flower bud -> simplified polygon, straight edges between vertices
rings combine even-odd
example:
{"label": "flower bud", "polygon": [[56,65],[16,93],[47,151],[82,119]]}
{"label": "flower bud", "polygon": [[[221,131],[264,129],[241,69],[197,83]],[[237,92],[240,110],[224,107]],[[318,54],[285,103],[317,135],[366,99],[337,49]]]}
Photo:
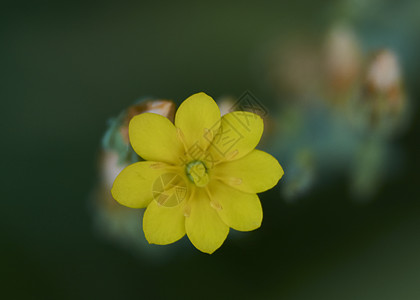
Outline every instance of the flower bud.
{"label": "flower bud", "polygon": [[369,107],[371,115],[371,122],[373,126],[381,125],[379,123],[393,123],[399,120],[403,113],[406,103],[406,98],[402,83],[401,69],[397,58],[395,54],[389,50],[384,49],[375,53],[369,63],[367,68],[364,86],[365,98]]}
{"label": "flower bud", "polygon": [[342,101],[347,99],[351,90],[355,85],[360,74],[361,64],[361,58],[358,40],[351,29],[343,26],[335,26],[328,35],[325,48],[326,62],[325,70],[326,74],[327,88],[334,101]]}

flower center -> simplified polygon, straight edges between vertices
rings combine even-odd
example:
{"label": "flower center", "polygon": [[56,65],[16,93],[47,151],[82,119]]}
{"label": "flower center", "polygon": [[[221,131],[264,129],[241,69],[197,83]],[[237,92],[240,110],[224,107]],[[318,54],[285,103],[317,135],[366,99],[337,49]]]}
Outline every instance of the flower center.
{"label": "flower center", "polygon": [[203,187],[207,185],[209,181],[209,177],[207,172],[207,168],[204,163],[198,160],[196,160],[189,162],[186,166],[186,173],[189,180],[193,182],[196,186],[201,187]]}

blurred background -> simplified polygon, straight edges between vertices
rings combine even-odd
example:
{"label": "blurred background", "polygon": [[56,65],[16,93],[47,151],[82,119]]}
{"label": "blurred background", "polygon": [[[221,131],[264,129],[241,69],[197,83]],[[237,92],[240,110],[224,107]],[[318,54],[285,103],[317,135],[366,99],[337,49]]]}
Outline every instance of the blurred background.
{"label": "blurred background", "polygon": [[[333,1],[213,2],[209,5],[195,2],[124,3],[74,1],[67,3],[5,3],[0,13],[0,42],[2,137],[2,196],[0,214],[1,291],[9,299],[129,299],[195,298],[296,299],[420,299],[420,198],[418,192],[420,162],[418,158],[420,125],[418,112],[420,65],[420,1],[343,0]],[[169,99],[178,104],[190,95],[203,90],[228,108],[248,90],[265,110],[266,131],[260,148],[272,153],[284,167],[285,175],[276,188],[260,195],[264,211],[264,220],[261,229],[248,233],[232,232],[222,247],[211,256],[199,252],[185,239],[165,247],[146,244],[141,227],[141,210],[122,211],[117,208],[108,209],[98,189],[105,193],[103,166],[104,136],[137,99]]]}

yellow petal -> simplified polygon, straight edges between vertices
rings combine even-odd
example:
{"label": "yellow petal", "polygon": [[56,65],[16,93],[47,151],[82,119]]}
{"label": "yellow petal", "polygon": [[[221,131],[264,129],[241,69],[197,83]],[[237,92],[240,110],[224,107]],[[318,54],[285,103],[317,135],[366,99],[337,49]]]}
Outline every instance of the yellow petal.
{"label": "yellow petal", "polygon": [[129,127],[129,136],[131,144],[135,152],[145,160],[158,161],[174,164],[180,163],[180,159],[183,155],[184,151],[182,144],[178,138],[175,126],[166,118],[160,115],[152,113],[144,113],[134,117],[130,122]]}
{"label": "yellow petal", "polygon": [[244,193],[228,186],[220,182],[214,181],[210,187],[210,192],[212,201],[216,201],[220,204],[221,208],[218,212],[221,219],[229,226],[236,230],[243,231],[250,231],[259,228],[261,224],[263,215],[261,204],[257,194]]}
{"label": "yellow petal", "polygon": [[210,200],[205,192],[201,189],[197,189],[191,200],[188,203],[190,210],[189,216],[187,217],[185,222],[187,235],[194,246],[201,251],[207,253],[211,254],[221,246],[228,235],[229,227],[222,221],[217,212],[210,204]]}
{"label": "yellow petal", "polygon": [[159,205],[156,201],[152,201],[148,206],[143,217],[143,228],[146,239],[150,243],[164,245],[172,243],[182,238],[185,234],[185,218],[183,213],[184,203],[174,207],[167,207]]}
{"label": "yellow petal", "polygon": [[201,92],[193,95],[188,98],[181,104],[176,113],[175,122],[176,127],[180,129],[184,137],[186,146],[193,157],[199,158],[204,152],[213,138],[220,125],[221,112],[213,99],[205,93]]}
{"label": "yellow petal", "polygon": [[113,198],[121,204],[133,208],[142,208],[147,206],[153,198],[152,192],[154,183],[160,176],[166,172],[164,168],[159,169],[151,168],[151,166],[157,162],[138,162],[124,168],[116,178],[111,191]]}
{"label": "yellow petal", "polygon": [[242,111],[236,111],[224,115],[221,120],[221,125],[218,132],[214,138],[212,143],[209,149],[212,159],[217,162],[221,160],[235,160],[245,156],[256,147],[260,140],[263,132],[264,126],[262,118],[254,113]]}
{"label": "yellow petal", "polygon": [[283,169],[275,158],[268,153],[258,150],[254,150],[244,157],[238,160],[225,162],[218,165],[213,169],[213,175],[225,183],[239,190],[250,193],[259,193],[268,190],[275,186],[284,173]]}

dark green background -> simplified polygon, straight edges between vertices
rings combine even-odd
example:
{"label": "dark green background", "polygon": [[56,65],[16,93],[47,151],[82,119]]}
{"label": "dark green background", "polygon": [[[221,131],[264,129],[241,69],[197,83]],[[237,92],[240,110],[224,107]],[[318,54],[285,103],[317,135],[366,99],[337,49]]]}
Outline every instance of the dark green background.
{"label": "dark green background", "polygon": [[[0,231],[1,293],[8,299],[95,299],[202,298],[343,299],[420,299],[420,256],[419,143],[420,126],[415,105],[411,125],[395,142],[400,144],[405,155],[402,171],[383,184],[372,202],[360,204],[350,198],[345,176],[330,186],[319,188],[295,204],[287,204],[277,195],[281,186],[261,196],[265,214],[262,228],[239,239],[228,239],[220,250],[209,257],[190,246],[180,255],[159,264],[134,256],[118,246],[97,237],[92,231],[92,216],[88,203],[89,194],[97,179],[96,157],[107,120],[142,95],[174,99],[179,102],[195,92],[204,91],[216,98],[226,94],[238,96],[245,90],[252,90],[267,107],[275,107],[271,93],[262,82],[265,45],[273,40],[295,34],[318,36],[340,13],[349,18],[333,1],[315,1],[211,3],[121,3],[76,1],[69,3],[5,3],[0,13],[1,127],[1,190]],[[402,39],[401,49],[406,70],[407,88],[414,104],[420,96],[418,80],[420,74],[419,51],[416,28],[405,26],[402,31],[408,36],[398,36],[398,27],[392,31],[386,17],[377,21],[357,23],[372,36],[384,36],[383,42]],[[378,9],[370,14],[377,16],[384,12],[401,18],[395,24],[405,25],[410,21],[402,12],[416,1],[389,2],[384,6],[378,1]]]}

